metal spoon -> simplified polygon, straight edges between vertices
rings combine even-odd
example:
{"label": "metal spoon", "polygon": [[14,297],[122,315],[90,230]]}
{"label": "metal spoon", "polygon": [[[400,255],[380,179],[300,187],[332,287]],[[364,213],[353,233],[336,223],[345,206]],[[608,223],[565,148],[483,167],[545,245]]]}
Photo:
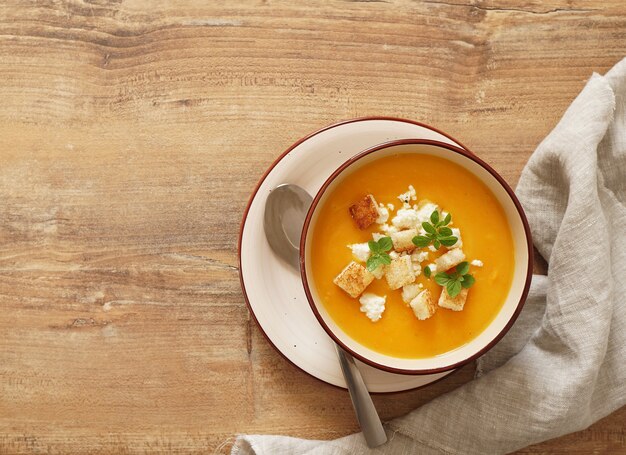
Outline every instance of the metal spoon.
{"label": "metal spoon", "polygon": [[[296,185],[290,184],[282,184],[271,191],[266,202],[264,218],[264,228],[267,239],[273,251],[296,270],[299,271],[299,247],[301,234],[306,214],[312,202],[312,197],[303,189]],[[367,444],[371,448],[384,444],[388,439],[371,398],[353,357],[335,343],[338,358],[357,418]]]}

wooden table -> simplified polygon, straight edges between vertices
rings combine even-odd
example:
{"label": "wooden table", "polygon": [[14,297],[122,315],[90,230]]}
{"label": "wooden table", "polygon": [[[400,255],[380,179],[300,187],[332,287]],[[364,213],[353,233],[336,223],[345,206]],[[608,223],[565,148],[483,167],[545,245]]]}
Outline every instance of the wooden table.
{"label": "wooden table", "polygon": [[[250,318],[239,287],[236,245],[240,220],[249,194],[266,167],[292,142],[311,131],[337,120],[368,115],[389,115],[421,120],[451,133],[488,161],[514,186],[528,156],[551,129],[594,71],[603,73],[626,54],[626,5],[621,1],[554,0],[548,7],[537,1],[318,2],[238,1],[234,2],[120,0],[8,2],[0,6],[0,369],[0,453],[226,453],[236,432],[280,433],[309,438],[335,438],[358,430],[347,393],[321,383],[293,367],[272,349]],[[584,431],[526,449],[519,453],[626,453],[625,408]],[[384,420],[394,418],[471,379],[474,367],[470,365],[448,379],[424,390],[373,398]]]}

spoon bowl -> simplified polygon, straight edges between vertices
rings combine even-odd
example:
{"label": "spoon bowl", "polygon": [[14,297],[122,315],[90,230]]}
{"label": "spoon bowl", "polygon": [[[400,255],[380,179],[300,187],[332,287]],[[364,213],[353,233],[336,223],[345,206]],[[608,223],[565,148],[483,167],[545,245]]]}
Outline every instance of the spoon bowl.
{"label": "spoon bowl", "polygon": [[[271,191],[266,202],[264,217],[264,228],[267,240],[274,252],[298,272],[300,267],[300,239],[305,219],[313,199],[306,191],[297,185],[289,184],[284,184],[278,186]],[[374,405],[353,357],[335,343],[338,358],[350,395],[357,418],[368,446],[372,448],[384,444],[387,440],[386,434]]]}

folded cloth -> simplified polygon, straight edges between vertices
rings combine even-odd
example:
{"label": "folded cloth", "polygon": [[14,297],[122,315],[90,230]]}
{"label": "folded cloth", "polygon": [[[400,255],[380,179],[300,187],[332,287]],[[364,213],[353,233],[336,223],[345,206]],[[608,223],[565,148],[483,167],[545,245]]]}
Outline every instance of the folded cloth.
{"label": "folded cloth", "polygon": [[529,220],[536,248],[548,262],[548,276],[534,276],[530,296],[517,322],[506,336],[478,362],[478,378],[459,388],[386,425],[389,441],[378,449],[368,450],[360,433],[332,441],[308,441],[278,436],[239,436],[232,450],[232,454],[347,454],[364,453],[399,454],[493,454],[505,453],[585,428],[624,405],[626,400],[626,63],[625,58],[603,77],[594,74],[553,131],[537,148],[522,173],[517,190]]}

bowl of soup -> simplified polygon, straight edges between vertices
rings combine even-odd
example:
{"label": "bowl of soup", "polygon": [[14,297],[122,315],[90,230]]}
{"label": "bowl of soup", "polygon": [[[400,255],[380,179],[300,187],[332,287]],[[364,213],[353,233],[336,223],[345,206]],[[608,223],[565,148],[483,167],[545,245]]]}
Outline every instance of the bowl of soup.
{"label": "bowl of soup", "polygon": [[308,301],[318,321],[331,338],[358,359],[376,368],[399,374],[431,374],[454,369],[482,355],[503,337],[520,313],[529,289],[532,272],[532,239],[524,212],[513,191],[496,171],[471,152],[448,144],[430,140],[400,140],[377,145],[351,158],[330,175],[314,198],[303,227],[300,249],[301,275]]}

